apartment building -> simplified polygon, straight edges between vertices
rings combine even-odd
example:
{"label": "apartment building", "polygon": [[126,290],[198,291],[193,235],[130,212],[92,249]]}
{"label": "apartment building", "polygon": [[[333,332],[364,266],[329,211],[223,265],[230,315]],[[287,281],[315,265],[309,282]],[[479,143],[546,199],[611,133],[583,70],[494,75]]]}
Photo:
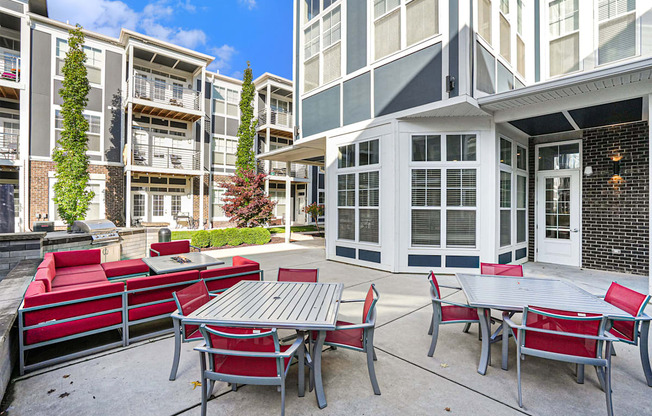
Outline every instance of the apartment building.
{"label": "apartment building", "polygon": [[477,270],[480,262],[520,263],[531,260],[648,275],[650,258],[649,126],[652,62],[652,3],[640,0],[294,0],[294,117],[298,134],[292,146],[259,155],[264,160],[301,163],[320,161],[325,171],[326,233],[326,258],[396,272],[461,271]]}
{"label": "apartment building", "polygon": [[[90,187],[95,193],[86,218],[92,219],[107,218],[120,225],[169,225],[173,227],[212,228],[225,225],[229,220],[224,216],[221,184],[235,173],[241,80],[206,70],[213,57],[124,29],[118,39],[85,30],[86,65],[91,88],[85,113],[89,126]],[[5,214],[13,218],[13,230],[29,230],[36,221],[51,220],[59,229],[64,226],[57,213],[54,201],[55,166],[51,156],[62,127],[60,90],[63,78],[61,73],[70,25],[48,18],[45,1],[6,0],[0,3],[0,183],[2,192],[13,194],[14,210]],[[259,151],[290,145],[293,139],[292,100],[293,85],[291,81],[266,73],[256,80],[255,112],[259,118]],[[306,166],[293,165],[289,172],[275,164],[263,163],[260,170],[270,174],[267,187],[272,198],[278,201],[274,223],[285,223],[286,211],[290,211],[292,223],[302,224],[308,221],[302,209],[317,196],[318,175]]]}

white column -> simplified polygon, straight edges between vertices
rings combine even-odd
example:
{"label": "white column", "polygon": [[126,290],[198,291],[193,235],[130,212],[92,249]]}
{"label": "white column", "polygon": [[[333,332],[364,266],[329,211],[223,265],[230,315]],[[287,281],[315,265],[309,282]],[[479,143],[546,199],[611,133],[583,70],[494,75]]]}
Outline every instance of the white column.
{"label": "white column", "polygon": [[134,147],[133,138],[133,111],[134,81],[133,58],[134,60],[133,45],[130,45],[128,51],[129,60],[128,63],[127,106],[127,117],[126,134],[124,138],[125,147],[123,164],[125,164],[125,219],[127,228],[131,226],[132,201],[131,192],[131,174],[133,151]]}
{"label": "white column", "polygon": [[205,102],[206,84],[205,80],[206,78],[205,67],[202,67],[201,72],[201,78],[202,92],[199,97],[200,107],[202,114],[200,121],[199,139],[200,153],[200,170],[201,174],[199,178],[200,182],[199,221],[199,229],[204,229],[204,218],[205,214],[204,209],[204,170],[205,166],[204,159],[205,146],[204,142],[205,116]]}
{"label": "white column", "polygon": [[286,204],[285,227],[285,242],[288,243],[290,242],[291,226],[291,212],[292,208],[291,201],[291,178],[290,176],[291,162],[286,162]]}
{"label": "white column", "polygon": [[28,231],[30,221],[29,206],[30,173],[29,154],[30,150],[29,145],[30,119],[30,90],[29,73],[27,69],[31,67],[30,59],[31,55],[31,21],[28,19],[21,19],[20,31],[21,41],[21,70],[22,76],[20,80],[21,88],[19,94],[19,141],[18,145],[19,157],[19,197],[20,201],[19,208],[20,227],[17,231]]}
{"label": "white column", "polygon": [[[649,94],[647,98],[648,98],[647,107],[648,112],[647,116],[649,132],[648,135],[648,146],[652,148],[652,94]],[[649,221],[649,227],[650,233],[649,244],[652,244],[652,216],[650,216]],[[649,293],[652,294],[652,272],[648,277]],[[649,175],[648,182],[650,177],[652,177],[652,160],[649,160]],[[648,213],[651,206],[652,208],[652,192],[648,192],[649,196],[649,202]],[[652,263],[652,251],[649,254],[649,264],[648,268],[651,269]]]}
{"label": "white column", "polygon": [[125,201],[126,203],[125,207],[126,211],[125,213],[126,223],[126,227],[131,227],[131,211],[132,211],[131,207],[132,203],[131,188],[131,172],[126,170],[125,174],[126,178],[125,179]]}

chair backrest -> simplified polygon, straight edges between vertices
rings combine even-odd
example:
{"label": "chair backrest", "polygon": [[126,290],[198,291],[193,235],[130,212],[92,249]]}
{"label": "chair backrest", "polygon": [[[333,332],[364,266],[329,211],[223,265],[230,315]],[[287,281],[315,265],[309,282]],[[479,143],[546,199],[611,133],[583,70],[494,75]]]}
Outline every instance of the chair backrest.
{"label": "chair backrest", "polygon": [[253,329],[239,328],[209,327],[202,325],[200,329],[206,343],[206,347],[228,351],[228,354],[211,353],[211,370],[223,374],[254,377],[279,377],[282,370],[280,363],[281,359],[273,357],[261,357],[251,356],[251,353],[280,353],[280,346],[277,334],[275,329],[255,334]]}
{"label": "chair backrest", "polygon": [[318,282],[318,269],[295,269],[279,268],[278,277],[278,282],[301,282],[314,283]]}
{"label": "chair backrest", "polygon": [[[634,317],[640,316],[650,301],[650,296],[639,293],[613,281],[605,296],[604,300],[630,314]],[[638,334],[638,326],[636,321],[613,321],[613,334],[622,338],[623,337],[632,342],[636,342]]]}
{"label": "chair backrest", "polygon": [[207,287],[204,281],[201,280],[183,289],[177,291],[173,293],[173,296],[178,310],[183,316],[187,316],[196,310],[201,306],[209,302],[210,298]]}
{"label": "chair backrest", "polygon": [[597,340],[579,338],[561,335],[566,333],[595,336],[602,335],[606,321],[602,315],[529,306],[524,309],[523,320],[527,328],[536,328],[559,332],[560,335],[530,331],[525,331],[524,340],[520,340],[525,347],[541,351],[583,357],[595,358],[598,353],[598,344]]}
{"label": "chair backrest", "polygon": [[481,274],[488,275],[499,275],[508,276],[523,277],[523,270],[521,265],[494,264],[492,263],[481,263],[480,268]]}
{"label": "chair backrest", "polygon": [[375,319],[375,307],[377,302],[379,298],[379,294],[375,288],[375,284],[372,284],[369,289],[366,296],[363,309],[362,322],[364,323],[368,323]]}
{"label": "chair backrest", "polygon": [[180,240],[176,241],[167,242],[159,243],[155,243],[151,244],[150,256],[152,257],[160,255],[153,251],[154,250],[160,253],[161,256],[179,254],[187,253],[190,252],[190,242],[187,240]]}
{"label": "chair backrest", "polygon": [[441,294],[437,279],[433,271],[430,271],[428,278],[431,285],[431,290],[434,294],[436,299],[441,299]]}

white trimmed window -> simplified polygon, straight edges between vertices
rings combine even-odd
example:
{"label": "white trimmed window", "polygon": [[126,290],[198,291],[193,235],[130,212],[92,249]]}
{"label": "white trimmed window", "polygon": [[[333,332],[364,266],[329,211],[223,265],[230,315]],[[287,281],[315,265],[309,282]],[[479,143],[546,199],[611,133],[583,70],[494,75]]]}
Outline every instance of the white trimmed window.
{"label": "white trimmed window", "polygon": [[599,65],[631,57],[636,55],[636,0],[596,0],[598,7],[598,63]]}
{"label": "white trimmed window", "polygon": [[218,165],[235,166],[236,161],[237,157],[237,139],[233,139],[218,137],[214,138],[213,164]]}
{"label": "white trimmed window", "polygon": [[238,90],[227,89],[226,93],[227,103],[227,116],[238,117],[239,115],[239,108],[240,94]]}
{"label": "white trimmed window", "polygon": [[439,33],[439,4],[438,0],[411,0],[406,5],[406,27],[407,47]]}
{"label": "white trimmed window", "polygon": [[548,11],[549,15],[549,34],[550,38],[549,47],[549,70],[550,76],[556,76],[580,70],[580,65],[579,46],[580,42],[579,35],[579,0],[554,0],[549,3]]}
{"label": "white trimmed window", "polygon": [[[84,116],[88,123],[89,127],[86,133],[88,140],[88,151],[92,153],[101,153],[101,119],[99,115],[92,115],[85,112]],[[63,117],[60,109],[55,109],[55,138],[56,142],[55,144],[58,148],[58,142],[61,136],[61,133],[63,129]]]}
{"label": "white trimmed window", "polygon": [[527,151],[524,146],[517,144],[506,138],[502,137],[499,139],[500,153],[499,165],[500,175],[499,218],[499,247],[506,247],[526,243],[527,238]]}
{"label": "white trimmed window", "polygon": [[224,194],[226,190],[217,186],[214,186],[212,196],[212,216],[215,218],[222,218],[226,216],[223,209],[224,205]]}
{"label": "white trimmed window", "polygon": [[320,73],[319,69],[320,65],[319,55],[320,47],[320,41],[319,20],[304,30],[304,92],[307,92],[319,86]]}
{"label": "white trimmed window", "polygon": [[[105,218],[105,201],[104,194],[106,183],[105,179],[99,179],[105,175],[92,174],[88,184],[87,190],[93,191],[94,195],[89,204],[85,219],[90,220],[101,219]],[[55,225],[62,225],[64,224],[57,211],[57,206],[54,202],[54,185],[57,180],[54,176],[54,172],[50,172],[49,183],[49,205],[50,217],[55,223]]]}
{"label": "white trimmed window", "polygon": [[501,0],[500,6],[499,21],[500,45],[500,52],[501,56],[511,63],[511,23],[509,11],[509,0]]}
{"label": "white trimmed window", "polygon": [[322,44],[323,52],[323,83],[325,84],[338,78],[341,76],[341,36],[341,8],[338,6],[324,16],[322,26],[323,34],[322,36],[323,40]]}
{"label": "white trimmed window", "polygon": [[492,44],[492,7],[491,0],[478,0],[478,33],[487,43]]}
{"label": "white trimmed window", "polygon": [[[83,46],[83,51],[85,52],[87,59],[85,65],[87,69],[87,76],[90,83],[101,84],[102,82],[101,75],[103,63],[103,51],[99,49],[87,46]],[[62,70],[65,57],[69,49],[68,46],[67,39],[63,39],[57,38],[56,43],[56,63],[57,75],[63,75]]]}
{"label": "white trimmed window", "polygon": [[217,114],[226,114],[226,90],[224,87],[214,86],[213,89],[213,99],[214,105],[213,112]]}
{"label": "white trimmed window", "polygon": [[377,60],[397,51],[401,49],[401,17],[400,0],[374,0],[374,59]]}
{"label": "white trimmed window", "polygon": [[[304,22],[308,22],[317,16],[320,12],[320,0],[304,0]],[[329,0],[325,0],[326,3]]]}
{"label": "white trimmed window", "polygon": [[523,39],[523,0],[517,0],[517,23],[516,46],[516,68],[518,72],[521,76],[525,76],[526,67],[525,48],[525,43]]}

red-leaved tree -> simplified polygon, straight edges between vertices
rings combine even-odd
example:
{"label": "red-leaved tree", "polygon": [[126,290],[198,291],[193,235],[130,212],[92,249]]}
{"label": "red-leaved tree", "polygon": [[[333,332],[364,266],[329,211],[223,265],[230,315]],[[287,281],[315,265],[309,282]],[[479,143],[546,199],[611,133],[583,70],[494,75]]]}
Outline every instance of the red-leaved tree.
{"label": "red-leaved tree", "polygon": [[266,194],[264,186],[266,174],[257,174],[252,171],[239,168],[238,173],[227,180],[220,183],[221,187],[225,188],[223,199],[224,203],[223,209],[226,215],[231,221],[235,222],[238,228],[242,228],[263,226],[270,221],[276,202],[269,199]]}

